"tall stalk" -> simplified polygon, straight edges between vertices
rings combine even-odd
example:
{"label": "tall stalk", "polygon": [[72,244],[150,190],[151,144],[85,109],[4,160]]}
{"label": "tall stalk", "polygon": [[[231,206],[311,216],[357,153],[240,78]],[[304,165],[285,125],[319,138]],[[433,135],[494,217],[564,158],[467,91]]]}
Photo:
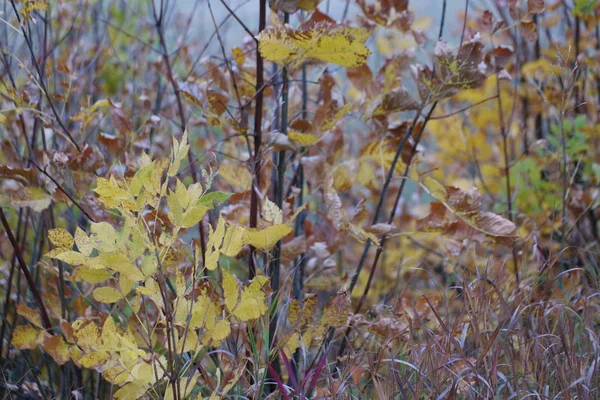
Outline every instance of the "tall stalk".
{"label": "tall stalk", "polygon": [[[264,90],[264,61],[259,51],[257,43],[256,54],[256,79],[255,88],[256,92],[255,99],[254,132],[254,148],[252,164],[253,164],[253,178],[251,194],[249,225],[250,228],[256,228],[258,220],[260,181],[262,157],[262,129]],[[265,29],[266,25],[266,0],[259,0],[259,24],[258,33]],[[249,258],[249,268],[248,273],[249,279],[253,279],[256,275],[256,261],[255,256],[256,248],[250,245]]]}

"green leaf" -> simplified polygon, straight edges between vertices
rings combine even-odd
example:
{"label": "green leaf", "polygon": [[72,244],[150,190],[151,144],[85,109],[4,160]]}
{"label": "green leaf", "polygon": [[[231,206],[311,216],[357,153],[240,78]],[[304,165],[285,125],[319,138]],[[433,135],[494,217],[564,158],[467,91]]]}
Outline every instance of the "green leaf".
{"label": "green leaf", "polygon": [[233,193],[219,192],[218,191],[214,192],[208,193],[201,197],[198,204],[203,205],[212,209],[215,207],[215,203],[217,203],[216,206],[227,201],[231,197]]}

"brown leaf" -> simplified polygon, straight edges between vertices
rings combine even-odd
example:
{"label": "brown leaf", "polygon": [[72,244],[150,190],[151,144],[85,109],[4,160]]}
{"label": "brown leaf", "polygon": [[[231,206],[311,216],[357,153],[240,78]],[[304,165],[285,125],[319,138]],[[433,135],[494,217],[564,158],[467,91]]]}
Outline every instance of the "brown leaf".
{"label": "brown leaf", "polygon": [[486,233],[494,238],[497,242],[508,245],[518,238],[516,225],[511,221],[505,218],[490,212],[480,212],[475,219],[476,226]]}
{"label": "brown leaf", "polygon": [[299,7],[299,0],[269,0],[269,5],[272,11],[279,12],[287,13],[291,14],[297,11]]}
{"label": "brown leaf", "polygon": [[523,20],[521,21],[520,22],[521,32],[526,41],[532,42],[535,42],[537,39],[537,26],[535,22],[531,20]]}
{"label": "brown leaf", "polygon": [[50,337],[45,338],[42,346],[45,351],[50,354],[57,364],[62,365],[66,363],[70,360],[70,354],[68,346],[64,340],[62,336],[57,334]]}
{"label": "brown leaf", "polygon": [[544,12],[545,10],[545,1],[543,0],[528,0],[528,12],[531,14],[539,14]]}
{"label": "brown leaf", "polygon": [[31,185],[37,182],[37,177],[36,179],[37,174],[36,171],[30,168],[15,168],[5,165],[0,165],[0,178],[13,179],[25,185]]}
{"label": "brown leaf", "polygon": [[133,128],[133,125],[130,119],[121,108],[117,108],[113,107],[111,110],[111,123],[112,127],[118,131],[120,135],[126,135],[132,132]]}
{"label": "brown leaf", "polygon": [[374,234],[378,236],[382,236],[392,234],[390,233],[395,233],[399,230],[398,229],[395,225],[391,224],[381,223],[379,223],[363,229],[367,232]]}
{"label": "brown leaf", "polygon": [[419,104],[404,87],[400,87],[391,90],[389,93],[385,94],[379,106],[373,115],[384,115],[393,112],[397,112],[411,110],[419,110]]}

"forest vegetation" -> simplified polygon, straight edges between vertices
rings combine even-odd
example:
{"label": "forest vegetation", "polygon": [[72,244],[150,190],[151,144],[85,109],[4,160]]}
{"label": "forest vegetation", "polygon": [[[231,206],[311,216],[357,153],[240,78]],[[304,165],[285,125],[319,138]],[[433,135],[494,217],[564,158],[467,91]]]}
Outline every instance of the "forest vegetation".
{"label": "forest vegetation", "polygon": [[0,13],[0,392],[5,399],[526,399],[600,399],[600,5],[597,0],[435,0],[417,10],[410,0],[191,0],[187,9],[170,0],[1,0]]}

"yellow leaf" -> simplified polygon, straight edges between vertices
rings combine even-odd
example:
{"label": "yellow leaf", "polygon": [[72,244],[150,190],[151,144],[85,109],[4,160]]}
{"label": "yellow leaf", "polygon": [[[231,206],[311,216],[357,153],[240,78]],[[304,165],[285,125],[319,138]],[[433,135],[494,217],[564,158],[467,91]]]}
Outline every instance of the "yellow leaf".
{"label": "yellow leaf", "polygon": [[252,176],[249,170],[243,165],[239,163],[235,163],[230,161],[225,161],[220,164],[219,169],[219,175],[223,180],[233,187],[243,191],[247,190],[251,187],[252,183]]}
{"label": "yellow leaf", "polygon": [[189,329],[182,335],[181,339],[176,337],[176,350],[179,354],[190,351],[195,352],[197,351],[199,343],[198,344],[198,339],[197,335],[194,330]]}
{"label": "yellow leaf", "polygon": [[189,209],[183,214],[181,222],[181,226],[185,228],[189,228],[199,223],[203,218],[206,213],[209,209],[208,207],[202,205],[198,205],[190,209]]}
{"label": "yellow leaf", "polygon": [[299,0],[298,4],[298,8],[303,10],[306,11],[311,11],[315,10],[315,9],[320,1],[321,0]]}
{"label": "yellow leaf", "polygon": [[429,191],[432,196],[439,200],[445,202],[448,198],[448,194],[445,188],[441,183],[434,179],[430,177],[425,177],[423,180],[423,184]]}
{"label": "yellow leaf", "polygon": [[243,242],[253,246],[264,251],[268,251],[275,246],[276,243],[294,230],[287,224],[277,225],[271,226],[261,230],[253,229],[245,229],[243,233]]}
{"label": "yellow leaf", "polygon": [[171,153],[170,165],[168,171],[168,176],[170,177],[174,176],[178,173],[180,166],[182,160],[187,156],[190,146],[188,143],[187,130],[183,133],[180,144],[174,137],[173,140],[173,145]]}
{"label": "yellow leaf", "polygon": [[343,164],[339,164],[335,169],[333,173],[333,187],[338,191],[347,191],[351,189],[353,185],[353,180],[350,175],[347,169]]}
{"label": "yellow leaf", "polygon": [[154,371],[152,365],[148,363],[142,361],[133,367],[131,373],[134,378],[136,383],[139,383],[145,386],[154,383],[155,379]]}
{"label": "yellow leaf", "polygon": [[[195,387],[194,381],[182,380],[179,386],[178,390],[179,398],[184,399],[192,392]],[[165,392],[164,400],[174,400],[173,388],[171,384],[169,384]]]}
{"label": "yellow leaf", "polygon": [[214,327],[209,333],[211,339],[215,342],[220,342],[229,336],[231,330],[229,321],[225,320],[219,320]]}
{"label": "yellow leaf", "polygon": [[74,244],[74,240],[72,235],[66,230],[61,228],[56,228],[58,229],[53,229],[48,231],[48,239],[55,247],[60,248],[71,249]]}
{"label": "yellow leaf", "polygon": [[139,399],[145,394],[147,390],[147,386],[141,383],[136,382],[132,382],[125,385],[115,392],[113,395],[115,399],[123,399],[127,400],[132,399]]}
{"label": "yellow leaf", "polygon": [[218,261],[219,257],[219,252],[225,231],[225,222],[222,216],[220,216],[216,229],[214,231],[209,226],[209,239],[207,243],[206,253],[205,255],[206,263],[205,267],[210,270],[214,270],[217,266]]}
{"label": "yellow leaf", "polygon": [[180,272],[182,271],[177,271],[176,274],[176,287],[177,297],[181,297],[185,294],[187,286],[186,284],[186,280],[185,276]]}
{"label": "yellow leaf", "polygon": [[90,227],[92,234],[90,238],[93,243],[95,248],[100,252],[111,252],[117,250],[117,244],[116,242],[117,234],[113,226],[106,222],[102,222],[100,223],[92,223]]}
{"label": "yellow leaf", "polygon": [[118,253],[113,253],[103,252],[98,257],[90,258],[87,265],[91,267],[102,268],[100,267],[109,268],[119,273],[134,281],[139,281],[144,279],[144,275],[125,255]]}
{"label": "yellow leaf", "polygon": [[357,67],[365,63],[370,51],[364,44],[370,35],[366,29],[360,28],[352,28],[323,21],[315,24],[304,30],[296,30],[287,25],[281,25],[268,28],[262,31],[257,37],[259,41],[259,51],[264,58],[279,64],[290,64],[294,66],[300,65],[305,59],[315,59],[348,67]]}
{"label": "yellow leaf", "polygon": [[132,289],[136,282],[136,281],[132,280],[127,277],[127,275],[121,274],[118,278],[120,291],[125,295],[123,296],[127,296]]}
{"label": "yellow leaf", "polygon": [[11,344],[17,348],[21,350],[26,349],[33,349],[37,347],[38,331],[33,326],[29,325],[22,325],[14,328]]}
{"label": "yellow leaf", "polygon": [[258,318],[265,314],[268,308],[267,306],[265,292],[263,291],[263,287],[268,281],[267,277],[259,275],[254,278],[250,284],[242,292],[239,303],[231,313],[243,321],[247,321]]}
{"label": "yellow leaf", "polygon": [[90,322],[83,320],[77,320],[72,323],[73,332],[75,339],[78,346],[85,350],[91,350],[100,346],[101,345],[100,336],[100,332],[98,326],[94,322]]}
{"label": "yellow leaf", "polygon": [[347,292],[343,291],[336,294],[330,299],[325,307],[321,321],[321,324],[325,326],[338,327],[344,326],[350,313],[351,299]]}
{"label": "yellow leaf", "polygon": [[223,244],[221,249],[221,253],[229,257],[235,257],[241,250],[244,244],[243,240],[244,236],[245,228],[239,226],[233,225],[228,227],[223,240]]}
{"label": "yellow leaf", "polygon": [[128,190],[121,188],[119,184],[115,178],[111,176],[110,179],[107,179],[99,177],[97,179],[97,185],[93,192],[98,194],[100,201],[109,209],[123,207],[129,210],[136,210],[136,205],[131,194]]}
{"label": "yellow leaf", "polygon": [[74,241],[79,251],[86,256],[90,255],[94,248],[92,243],[90,239],[86,233],[81,229],[77,226],[75,234]]}
{"label": "yellow leaf", "polygon": [[16,306],[18,314],[26,319],[31,323],[40,328],[44,329],[39,312],[29,307],[24,305],[19,304]]}
{"label": "yellow leaf", "polygon": [[299,333],[295,332],[284,342],[283,346],[284,352],[288,358],[291,358],[294,352],[300,347],[301,343],[301,339]]}
{"label": "yellow leaf", "polygon": [[108,352],[99,350],[101,351],[93,351],[86,354],[77,361],[80,366],[84,368],[95,368],[103,365],[109,360],[110,356]]}
{"label": "yellow leaf", "polygon": [[123,295],[115,289],[110,287],[102,287],[96,288],[93,292],[93,296],[95,300],[100,302],[109,304],[114,303],[122,299]]}
{"label": "yellow leaf", "polygon": [[62,261],[71,265],[78,266],[86,264],[88,261],[88,257],[76,251],[69,250],[67,251],[62,251],[58,254],[54,253],[48,253],[47,256]]}
{"label": "yellow leaf", "polygon": [[237,47],[236,47],[232,49],[232,55],[238,65],[243,65],[245,61],[245,57],[244,52],[241,48]]}
{"label": "yellow leaf", "polygon": [[283,224],[283,213],[281,209],[274,203],[267,198],[265,198],[263,202],[262,209],[264,219],[269,222],[276,224]]}
{"label": "yellow leaf", "polygon": [[231,275],[227,271],[223,271],[223,278],[222,283],[223,289],[223,293],[226,307],[230,312],[234,310],[237,305],[239,296],[239,290],[237,280]]}
{"label": "yellow leaf", "polygon": [[25,187],[11,195],[12,204],[16,207],[28,207],[36,212],[40,212],[49,207],[52,201],[52,196],[44,191],[43,189],[36,187]]}
{"label": "yellow leaf", "polygon": [[103,269],[99,269],[83,266],[76,269],[73,274],[73,279],[76,281],[85,281],[91,283],[99,283],[104,281],[110,277],[114,273]]}
{"label": "yellow leaf", "polygon": [[70,353],[69,348],[63,337],[60,335],[54,335],[47,338],[46,337],[42,345],[42,346],[45,351],[50,354],[57,364],[62,365],[66,363],[70,360]]}
{"label": "yellow leaf", "polygon": [[289,130],[288,135],[289,139],[301,146],[308,147],[318,142],[319,139],[315,136],[311,134],[298,132],[297,131]]}

